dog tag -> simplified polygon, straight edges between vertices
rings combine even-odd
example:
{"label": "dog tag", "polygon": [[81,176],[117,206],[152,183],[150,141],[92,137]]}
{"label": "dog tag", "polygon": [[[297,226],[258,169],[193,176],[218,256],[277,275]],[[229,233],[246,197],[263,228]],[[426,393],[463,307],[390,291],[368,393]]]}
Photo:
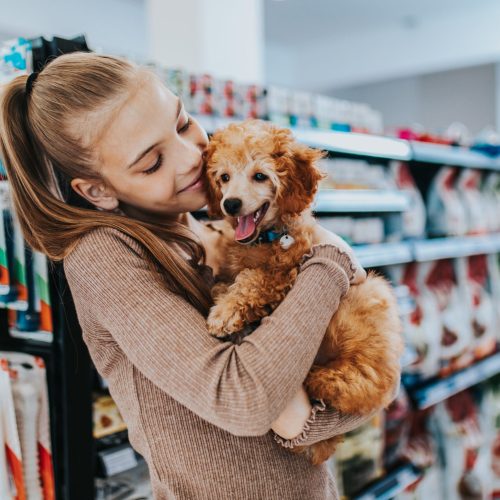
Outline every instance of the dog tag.
{"label": "dog tag", "polygon": [[280,239],[280,245],[282,249],[287,250],[293,245],[295,241],[293,237],[292,237],[287,234],[284,234]]}

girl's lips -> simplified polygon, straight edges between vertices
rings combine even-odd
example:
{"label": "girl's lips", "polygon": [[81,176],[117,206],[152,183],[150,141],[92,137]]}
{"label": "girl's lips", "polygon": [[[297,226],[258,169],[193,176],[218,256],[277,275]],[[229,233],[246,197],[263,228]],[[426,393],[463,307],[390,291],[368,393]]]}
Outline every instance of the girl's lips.
{"label": "girl's lips", "polygon": [[201,170],[199,174],[193,182],[193,183],[184,188],[177,193],[181,193],[185,192],[198,190],[203,184],[202,177],[203,171]]}

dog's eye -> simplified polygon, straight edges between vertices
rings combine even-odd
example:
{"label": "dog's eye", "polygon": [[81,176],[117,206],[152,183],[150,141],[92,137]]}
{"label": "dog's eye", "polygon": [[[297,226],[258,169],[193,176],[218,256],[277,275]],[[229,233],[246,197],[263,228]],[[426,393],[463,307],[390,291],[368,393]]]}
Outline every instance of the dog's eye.
{"label": "dog's eye", "polygon": [[268,177],[264,174],[259,172],[254,175],[254,180],[259,181],[257,182],[262,182],[266,180],[267,180]]}
{"label": "dog's eye", "polygon": [[221,181],[225,183],[226,183],[230,180],[230,176],[227,174],[222,174],[221,177]]}

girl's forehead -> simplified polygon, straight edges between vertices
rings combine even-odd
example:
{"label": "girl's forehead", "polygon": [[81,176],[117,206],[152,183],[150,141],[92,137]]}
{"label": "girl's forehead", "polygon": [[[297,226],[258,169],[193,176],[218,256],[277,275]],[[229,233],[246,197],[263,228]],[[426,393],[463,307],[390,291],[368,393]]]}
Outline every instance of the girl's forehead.
{"label": "girl's forehead", "polygon": [[172,127],[175,131],[178,98],[162,84],[160,80],[154,77],[144,78],[115,112],[113,117],[101,136],[97,146],[101,160],[108,165],[124,166],[130,164],[139,153],[158,141],[165,132]]}

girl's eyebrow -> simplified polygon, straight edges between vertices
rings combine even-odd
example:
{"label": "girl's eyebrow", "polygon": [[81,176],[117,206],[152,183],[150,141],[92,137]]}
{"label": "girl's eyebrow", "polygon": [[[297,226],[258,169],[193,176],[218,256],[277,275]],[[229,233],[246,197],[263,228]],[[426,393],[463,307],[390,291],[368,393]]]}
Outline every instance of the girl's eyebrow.
{"label": "girl's eyebrow", "polygon": [[[128,165],[127,169],[131,168],[133,166],[138,162],[160,143],[156,143],[150,146],[136,157],[136,158],[132,163]],[[177,98],[177,105],[176,120],[177,120],[183,107],[183,104],[180,98]]]}

